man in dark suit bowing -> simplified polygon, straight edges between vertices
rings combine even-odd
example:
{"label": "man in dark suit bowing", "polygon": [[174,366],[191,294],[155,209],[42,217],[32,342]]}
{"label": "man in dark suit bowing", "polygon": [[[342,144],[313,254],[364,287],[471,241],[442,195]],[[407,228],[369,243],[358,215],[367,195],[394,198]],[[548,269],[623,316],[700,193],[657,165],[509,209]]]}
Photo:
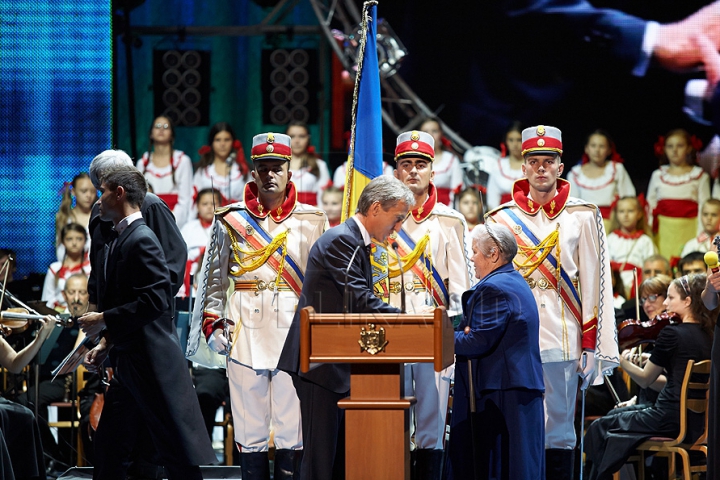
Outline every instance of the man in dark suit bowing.
{"label": "man in dark suit bowing", "polygon": [[[539,343],[539,317],[537,304],[527,283],[512,263],[518,248],[513,232],[506,226],[492,223],[476,226],[471,235],[475,274],[480,282],[462,295],[463,318],[455,334],[455,350],[456,356],[454,400],[446,478],[514,479],[541,480],[545,478],[544,425],[543,395],[544,389]],[[469,398],[472,385],[478,412],[471,418]],[[468,364],[469,360],[473,367],[470,375]]]}
{"label": "man in dark suit bowing", "polygon": [[98,312],[86,313],[78,322],[88,337],[101,337],[98,346],[86,355],[86,363],[92,368],[98,368],[108,354],[116,373],[106,394],[105,403],[95,439],[96,464],[93,474],[95,479],[125,479],[129,455],[142,427],[146,425],[159,457],[158,461],[165,466],[169,479],[202,479],[198,464],[215,462],[215,456],[206,433],[199,406],[172,321],[171,310],[172,295],[170,277],[162,249],[155,235],[142,218],[140,208],[147,190],[145,178],[133,167],[117,167],[104,171],[101,180],[99,207],[101,219],[112,222],[117,238],[108,242],[92,261],[97,274]]}
{"label": "man in dark suit bowing", "polygon": [[399,180],[385,175],[374,179],[364,189],[358,201],[356,214],[341,225],[329,230],[318,239],[311,249],[300,300],[277,367],[291,374],[301,404],[302,426],[304,449],[300,479],[324,480],[344,478],[343,413],[337,406],[337,402],[348,395],[350,387],[350,367],[343,364],[323,364],[305,373],[299,372],[299,313],[302,308],[312,305],[317,313],[338,313],[343,311],[346,271],[349,309],[350,313],[400,313],[400,310],[385,303],[373,293],[372,274],[368,250],[372,238],[385,239],[394,231],[398,231],[415,201],[412,192]]}

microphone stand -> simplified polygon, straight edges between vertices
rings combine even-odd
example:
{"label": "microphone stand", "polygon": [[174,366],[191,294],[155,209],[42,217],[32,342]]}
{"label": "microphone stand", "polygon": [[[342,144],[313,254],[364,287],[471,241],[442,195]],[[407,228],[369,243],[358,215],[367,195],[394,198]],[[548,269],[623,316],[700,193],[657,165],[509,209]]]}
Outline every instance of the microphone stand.
{"label": "microphone stand", "polygon": [[345,314],[349,313],[348,296],[349,295],[348,288],[348,276],[350,268],[355,258],[355,257],[361,246],[357,245],[352,255],[347,268],[345,272],[345,280],[343,300],[343,313]]}
{"label": "microphone stand", "polygon": [[400,288],[401,304],[401,309],[402,313],[406,313],[406,298],[404,278],[404,269],[401,260],[399,252],[399,246],[397,242],[393,242],[392,247],[395,253],[398,264],[400,270],[401,282]]}

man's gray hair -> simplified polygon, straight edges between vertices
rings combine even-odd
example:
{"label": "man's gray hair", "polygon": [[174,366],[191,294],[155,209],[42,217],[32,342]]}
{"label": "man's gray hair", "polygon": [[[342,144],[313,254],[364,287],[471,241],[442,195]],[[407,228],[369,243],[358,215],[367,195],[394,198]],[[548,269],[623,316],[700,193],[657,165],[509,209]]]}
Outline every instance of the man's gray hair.
{"label": "man's gray hair", "polygon": [[415,203],[415,197],[411,190],[404,184],[396,178],[386,175],[381,175],[372,180],[363,190],[358,201],[356,212],[366,216],[369,211],[370,207],[374,202],[379,202],[383,210],[386,211],[398,204],[399,202],[403,202],[411,209]]}
{"label": "man's gray hair", "polygon": [[125,152],[121,150],[106,150],[96,156],[92,161],[89,168],[89,175],[92,182],[96,189],[99,189],[102,181],[103,172],[113,167],[126,166],[132,166],[134,165],[129,155]]}
{"label": "man's gray hair", "polygon": [[493,249],[499,249],[501,257],[505,263],[511,262],[516,255],[518,249],[515,237],[511,230],[506,226],[492,222],[477,225],[471,233],[471,240],[476,247],[487,257],[491,255]]}

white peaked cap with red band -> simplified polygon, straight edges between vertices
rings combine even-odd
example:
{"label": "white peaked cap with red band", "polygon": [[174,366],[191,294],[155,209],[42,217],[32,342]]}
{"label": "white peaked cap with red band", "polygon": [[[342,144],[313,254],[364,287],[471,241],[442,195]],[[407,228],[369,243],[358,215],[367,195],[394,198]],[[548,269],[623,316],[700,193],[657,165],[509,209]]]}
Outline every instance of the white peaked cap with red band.
{"label": "white peaked cap with red band", "polygon": [[522,131],[522,157],[532,154],[546,154],[551,155],[553,154],[562,155],[562,135],[560,130],[556,127],[539,125],[527,128]]}
{"label": "white peaked cap with red band", "polygon": [[418,157],[425,158],[431,161],[434,161],[434,139],[430,134],[420,131],[408,131],[400,134],[397,138],[395,153],[395,161],[397,162],[400,158],[407,157]]}
{"label": "white peaked cap with red band", "polygon": [[271,160],[290,161],[292,153],[291,148],[291,140],[289,136],[284,134],[270,132],[256,135],[253,138],[251,153],[251,158],[253,162],[267,160]]}

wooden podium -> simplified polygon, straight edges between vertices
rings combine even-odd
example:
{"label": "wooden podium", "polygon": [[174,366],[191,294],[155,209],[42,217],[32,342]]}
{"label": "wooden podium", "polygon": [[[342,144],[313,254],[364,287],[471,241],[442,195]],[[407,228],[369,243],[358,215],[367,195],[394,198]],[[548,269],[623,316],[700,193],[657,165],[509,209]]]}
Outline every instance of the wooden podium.
{"label": "wooden podium", "polygon": [[307,373],[311,363],[351,363],[351,388],[349,397],[338,402],[339,407],[345,409],[346,447],[346,479],[402,480],[410,478],[409,451],[409,407],[416,402],[414,397],[402,397],[404,363],[432,362],[437,372],[454,363],[454,339],[453,328],[444,307],[437,308],[432,314],[415,315],[401,314],[317,314],[311,306],[301,310],[300,370]]}

